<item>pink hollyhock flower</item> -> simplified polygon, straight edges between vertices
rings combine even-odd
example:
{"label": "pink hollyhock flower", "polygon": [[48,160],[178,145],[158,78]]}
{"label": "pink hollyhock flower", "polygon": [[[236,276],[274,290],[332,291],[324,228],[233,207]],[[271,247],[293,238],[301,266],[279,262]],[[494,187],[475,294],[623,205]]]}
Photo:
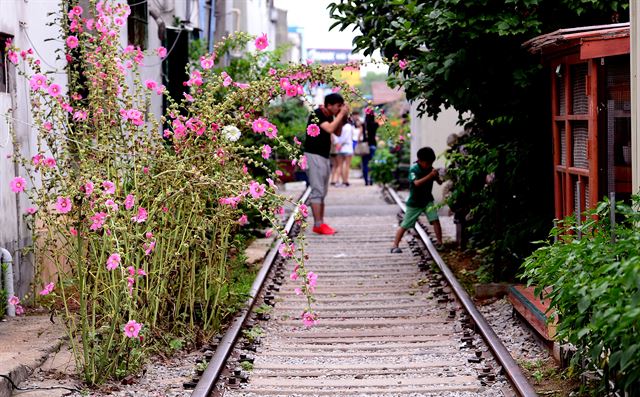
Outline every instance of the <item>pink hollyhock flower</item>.
{"label": "pink hollyhock flower", "polygon": [[279,177],[283,176],[283,172],[280,170],[276,170],[275,172],[276,176],[280,176]]}
{"label": "pink hollyhock flower", "polygon": [[90,230],[94,231],[99,229],[103,226],[108,214],[104,212],[99,212],[95,214],[89,219],[92,221],[92,225],[90,226]]}
{"label": "pink hollyhock flower", "polygon": [[48,88],[48,93],[53,97],[59,97],[57,96],[61,95],[62,89],[60,85],[53,83],[55,84],[51,84]]}
{"label": "pink hollyhock flower", "polygon": [[401,70],[403,70],[407,67],[408,63],[408,61],[403,59],[399,61],[399,66]]}
{"label": "pink hollyhock flower", "polygon": [[16,177],[11,180],[10,185],[11,190],[15,193],[19,193],[24,191],[26,186],[26,181],[24,178],[20,177]]}
{"label": "pink hollyhock flower", "polygon": [[32,157],[32,163],[36,166],[40,165],[43,161],[44,160],[44,156],[41,154],[37,154]]}
{"label": "pink hollyhock flower", "polygon": [[103,181],[102,186],[105,194],[113,194],[115,191],[115,185],[113,182],[109,181]]}
{"label": "pink hollyhock flower", "polygon": [[77,237],[78,233],[77,229],[76,229],[72,227],[69,230],[70,234],[75,237],[76,235]]}
{"label": "pink hollyhock flower", "polygon": [[299,208],[300,212],[304,218],[308,217],[309,214],[308,207],[304,204],[300,204]]}
{"label": "pink hollyhock flower", "polygon": [[267,48],[269,43],[267,37],[267,35],[263,33],[263,35],[262,36],[258,36],[255,40],[255,46],[257,50],[263,50]]}
{"label": "pink hollyhock flower", "polygon": [[265,237],[267,238],[271,237],[271,236],[273,233],[273,229],[268,229],[265,233]]}
{"label": "pink hollyhock flower", "polygon": [[154,236],[152,232],[146,232],[145,234],[145,238],[150,239],[152,239]]}
{"label": "pink hollyhock flower", "polygon": [[265,159],[269,159],[270,155],[272,151],[271,147],[268,145],[263,145],[262,152],[262,157]]}
{"label": "pink hollyhock flower", "polygon": [[135,196],[131,194],[128,194],[125,199],[125,208],[126,210],[130,210],[134,205],[135,201]]}
{"label": "pink hollyhock flower", "polygon": [[291,84],[288,78],[280,78],[279,83],[280,87],[284,90],[285,90],[291,86]]}
{"label": "pink hollyhock flower", "polygon": [[142,328],[142,324],[139,323],[134,320],[130,320],[124,327],[124,333],[126,337],[131,338],[137,338]]}
{"label": "pink hollyhock flower", "polygon": [[315,315],[311,313],[307,312],[304,312],[302,316],[303,325],[306,327],[311,327],[316,325],[317,323],[317,319]]}
{"label": "pink hollyhock flower", "polygon": [[336,93],[340,91],[341,89],[341,87],[335,87],[333,88],[332,89],[332,93]]}
{"label": "pink hollyhock flower", "polygon": [[53,282],[50,282],[44,287],[45,288],[38,293],[42,296],[45,296],[49,294],[53,291],[55,286]]}
{"label": "pink hollyhock flower", "polygon": [[230,86],[233,82],[232,78],[229,76],[227,76],[223,81],[223,86],[226,87]]}
{"label": "pink hollyhock flower", "polygon": [[129,272],[130,276],[135,276],[136,272],[136,270],[133,266],[129,266],[128,268],[127,266],[127,271]]}
{"label": "pink hollyhock flower", "polygon": [[149,256],[154,249],[155,249],[156,243],[155,241],[151,241],[148,245],[146,244],[143,245],[145,255]]}
{"label": "pink hollyhock flower", "polygon": [[106,266],[108,270],[114,270],[118,267],[121,262],[121,256],[117,253],[113,253],[108,257],[107,261]]}
{"label": "pink hollyhock flower", "polygon": [[115,203],[115,201],[111,199],[109,199],[105,201],[105,206],[109,208],[114,211],[118,211],[119,207],[117,203]]}
{"label": "pink hollyhock flower", "polygon": [[183,92],[183,95],[188,102],[193,102],[195,99],[189,94]]}
{"label": "pink hollyhock flower", "polygon": [[80,110],[79,110],[75,112],[73,116],[73,120],[78,121],[83,121],[87,119],[87,115],[86,111]]}
{"label": "pink hollyhock flower", "polygon": [[295,251],[295,244],[291,243],[281,243],[278,250],[280,255],[284,258],[287,258],[292,256]]}
{"label": "pink hollyhock flower", "polygon": [[266,131],[270,124],[267,120],[261,117],[257,119],[252,123],[252,128],[254,132],[258,133],[262,133]]}
{"label": "pink hollyhock flower", "polygon": [[372,115],[374,114],[374,110],[372,108],[368,107],[366,108],[365,109],[365,114],[368,115]]}
{"label": "pink hollyhock flower", "polygon": [[237,221],[237,223],[241,226],[243,226],[247,224],[248,222],[248,218],[246,214],[243,214]]}
{"label": "pink hollyhock flower", "polygon": [[270,187],[275,188],[273,189],[277,189],[277,187],[274,182],[271,178],[266,178],[266,180]]}
{"label": "pink hollyhock flower", "polygon": [[240,83],[234,82],[233,85],[241,89],[245,89],[250,87],[250,85],[246,83]]}
{"label": "pink hollyhock flower", "polygon": [[114,24],[118,26],[124,26],[126,23],[126,19],[122,17],[115,17],[114,20]]}
{"label": "pink hollyhock flower", "polygon": [[274,139],[277,135],[277,131],[278,133],[277,127],[273,124],[269,123],[269,125],[266,131],[265,132],[265,136],[267,136],[269,138]]}
{"label": "pink hollyhock flower", "polygon": [[281,207],[276,208],[274,211],[275,214],[280,215],[281,215],[281,216],[285,214],[285,212],[284,207],[280,206]]}
{"label": "pink hollyhock flower", "polygon": [[314,124],[310,124],[307,128],[307,133],[309,136],[314,137],[318,136],[320,133],[320,129],[318,125]]}
{"label": "pink hollyhock flower", "polygon": [[243,174],[248,174],[248,169],[246,165],[247,164],[243,164],[242,169]]}
{"label": "pink hollyhock flower", "polygon": [[55,168],[56,164],[56,159],[55,159],[52,157],[47,157],[42,163],[49,168]]}
{"label": "pink hollyhock flower", "polygon": [[290,275],[290,279],[293,281],[299,280],[298,279],[299,275],[298,275],[297,271],[293,271]]}
{"label": "pink hollyhock flower", "polygon": [[16,296],[14,295],[8,298],[8,303],[11,305],[15,306],[20,304],[20,299]]}
{"label": "pink hollyhock flower", "polygon": [[272,68],[270,68],[268,72],[269,74],[269,75],[273,76],[277,74],[277,73],[276,69]]}
{"label": "pink hollyhock flower", "polygon": [[44,122],[43,124],[43,128],[47,131],[51,131],[53,127],[52,123],[50,122]]}
{"label": "pink hollyhock flower", "polygon": [[301,141],[299,141],[297,137],[294,136],[293,140],[296,145],[300,145],[302,144]]}
{"label": "pink hollyhock flower", "polygon": [[295,288],[294,290],[295,294],[299,296],[300,295],[302,294],[302,289],[300,288]]}
{"label": "pink hollyhock flower", "polygon": [[157,55],[161,58],[165,58],[167,55],[167,50],[166,48],[161,46],[156,49]]}
{"label": "pink hollyhock flower", "polygon": [[144,83],[146,87],[147,88],[151,90],[152,90],[156,89],[157,85],[157,82],[153,80],[149,79],[146,79]]}
{"label": "pink hollyhock flower", "polygon": [[140,268],[140,269],[137,270],[138,277],[139,276],[147,276],[147,274],[144,270]]}
{"label": "pink hollyhock flower", "polygon": [[78,47],[78,42],[79,44],[78,38],[75,36],[68,36],[66,40],[66,45],[71,49]]}
{"label": "pink hollyhock flower", "polygon": [[251,196],[255,199],[262,197],[265,193],[265,186],[255,181],[252,181],[250,185],[249,189]]}
{"label": "pink hollyhock flower", "polygon": [[137,223],[141,223],[147,220],[148,214],[145,208],[143,207],[139,207],[137,215],[131,218],[131,220]]}
{"label": "pink hollyhock flower", "polygon": [[56,206],[56,210],[61,214],[64,214],[70,212],[72,208],[72,204],[71,200],[67,197],[63,197],[61,196],[57,198]]}
{"label": "pink hollyhock flower", "polygon": [[20,316],[24,314],[25,312],[25,311],[24,307],[20,305],[16,305],[15,310],[16,315]]}
{"label": "pink hollyhock flower", "polygon": [[145,175],[148,175],[149,173],[149,169],[146,165],[142,170]]}
{"label": "pink hollyhock flower", "polygon": [[214,61],[212,57],[208,57],[202,56],[200,59],[200,64],[203,69],[209,69],[213,67],[214,63]]}
{"label": "pink hollyhock flower", "polygon": [[31,77],[30,82],[30,86],[32,90],[36,91],[47,87],[46,84],[46,80],[47,80],[45,76],[41,74],[36,74]]}
{"label": "pink hollyhock flower", "polygon": [[18,64],[19,58],[18,60],[18,55],[15,51],[11,50],[10,49],[7,53],[7,58],[14,64]]}
{"label": "pink hollyhock flower", "polygon": [[90,181],[89,181],[85,183],[84,188],[85,194],[86,196],[90,196],[93,193],[94,189],[94,184]]}
{"label": "pink hollyhock flower", "polygon": [[32,215],[36,213],[37,212],[37,208],[35,207],[29,207],[26,209],[26,213],[30,215]]}
{"label": "pink hollyhock flower", "polygon": [[305,170],[307,169],[307,159],[306,155],[302,155],[299,161],[299,165],[300,169]]}
{"label": "pink hollyhock flower", "polygon": [[290,97],[294,97],[298,95],[298,88],[296,85],[292,85],[288,87],[287,87],[285,91],[287,96]]}
{"label": "pink hollyhock flower", "polygon": [[69,13],[70,18],[72,15],[75,16],[81,16],[83,12],[83,8],[80,6],[74,6],[70,12]]}
{"label": "pink hollyhock flower", "polygon": [[313,272],[309,272],[307,275],[307,280],[310,287],[315,287],[317,284],[317,280],[318,276],[314,273]]}

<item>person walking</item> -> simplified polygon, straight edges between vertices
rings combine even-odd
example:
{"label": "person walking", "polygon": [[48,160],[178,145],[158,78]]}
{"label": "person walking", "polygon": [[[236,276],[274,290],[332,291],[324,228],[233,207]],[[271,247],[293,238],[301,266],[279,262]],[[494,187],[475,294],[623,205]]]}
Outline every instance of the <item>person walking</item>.
{"label": "person walking", "polygon": [[365,133],[364,140],[368,142],[370,150],[369,154],[362,156],[362,168],[363,178],[365,181],[365,185],[373,185],[373,180],[369,176],[369,163],[374,157],[377,146],[377,137],[376,139],[377,130],[379,126],[375,119],[375,116],[372,114],[366,114],[365,119],[364,128],[363,132]]}
{"label": "person walking", "polygon": [[440,250],[443,244],[442,237],[442,231],[437,212],[433,207],[434,199],[432,193],[433,182],[442,183],[439,177],[439,171],[432,166],[436,157],[434,151],[429,147],[424,147],[417,151],[417,164],[412,165],[409,171],[410,193],[406,203],[406,211],[402,222],[396,233],[391,253],[402,253],[399,244],[406,230],[412,228],[415,224],[419,216],[424,212],[427,216],[428,221],[433,225],[436,236],[437,243],[436,248]]}
{"label": "person walking", "polygon": [[304,144],[304,153],[307,159],[308,167],[307,172],[309,184],[311,188],[309,199],[314,220],[313,232],[318,234],[331,235],[337,232],[324,222],[325,199],[328,189],[330,173],[330,156],[332,135],[340,136],[346,119],[349,113],[349,108],[345,105],[343,97],[335,92],[324,97],[324,106],[319,106],[309,118],[308,126],[314,124],[318,126],[320,131],[315,137],[307,133]]}
{"label": "person walking", "polygon": [[351,161],[353,154],[353,145],[352,136],[353,136],[355,127],[352,123],[350,118],[347,118],[347,121],[342,128],[341,136],[337,138],[337,167],[340,178],[341,177],[343,186],[348,187],[349,185],[349,176]]}

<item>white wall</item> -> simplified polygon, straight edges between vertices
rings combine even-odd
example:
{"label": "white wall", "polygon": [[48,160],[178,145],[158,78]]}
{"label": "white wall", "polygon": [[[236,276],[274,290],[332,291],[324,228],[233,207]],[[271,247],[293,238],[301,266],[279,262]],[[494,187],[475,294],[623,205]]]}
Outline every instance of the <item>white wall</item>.
{"label": "white wall", "polygon": [[638,109],[638,105],[640,102],[640,81],[638,77],[640,73],[640,39],[639,35],[640,23],[640,5],[637,0],[630,1],[631,39],[630,53],[631,63],[631,91],[632,95],[631,99],[632,105],[632,192],[637,193],[640,188],[640,115]]}
{"label": "white wall", "polygon": [[[411,103],[410,116],[411,138],[411,159],[412,163],[417,159],[416,154],[419,149],[425,146],[431,147],[434,151],[437,157],[433,167],[437,168],[445,166],[444,158],[440,156],[445,152],[448,147],[446,143],[447,138],[450,134],[460,132],[463,128],[457,125],[458,117],[458,112],[452,108],[446,109],[443,108],[438,116],[437,121],[429,117],[418,117],[418,113],[417,108],[418,102]],[[442,185],[434,184],[433,193],[436,202],[441,202],[443,194]]]}
{"label": "white wall", "polygon": [[[0,93],[0,246],[7,248],[14,257],[14,278],[17,294],[21,297],[26,293],[33,276],[32,257],[20,255],[20,249],[31,244],[30,232],[27,228],[22,214],[30,204],[23,194],[17,195],[9,190],[9,182],[17,175],[26,176],[24,171],[14,165],[13,158],[15,154],[13,142],[8,136],[8,126],[4,117],[9,109],[13,109],[11,123],[21,147],[23,156],[30,158],[36,153],[35,133],[30,126],[31,121],[28,83],[17,72],[9,77],[14,79],[14,91],[10,93]],[[14,36],[14,43],[20,48],[25,50],[31,48],[38,53],[45,71],[59,71],[52,76],[58,84],[66,85],[66,76],[62,70],[63,63],[56,60],[55,49],[61,47],[62,42],[54,41],[45,42],[44,38],[57,36],[57,31],[55,27],[46,26],[44,21],[50,20],[46,13],[58,11],[57,2],[46,0],[16,1],[2,1],[0,16],[0,32]]]}

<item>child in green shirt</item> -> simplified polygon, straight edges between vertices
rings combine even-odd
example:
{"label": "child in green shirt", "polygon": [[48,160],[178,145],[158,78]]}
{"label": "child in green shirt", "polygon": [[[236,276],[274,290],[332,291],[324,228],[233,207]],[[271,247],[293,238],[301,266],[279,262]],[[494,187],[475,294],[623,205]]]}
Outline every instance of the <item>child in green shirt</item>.
{"label": "child in green shirt", "polygon": [[442,232],[437,212],[433,207],[434,198],[431,192],[434,181],[441,185],[438,170],[432,167],[435,157],[434,151],[429,147],[423,147],[417,153],[418,160],[416,164],[412,165],[409,171],[410,193],[406,203],[406,208],[405,215],[401,224],[396,233],[394,244],[391,249],[391,253],[402,253],[399,244],[406,230],[414,226],[419,216],[424,212],[434,228],[437,242],[437,248],[442,247]]}

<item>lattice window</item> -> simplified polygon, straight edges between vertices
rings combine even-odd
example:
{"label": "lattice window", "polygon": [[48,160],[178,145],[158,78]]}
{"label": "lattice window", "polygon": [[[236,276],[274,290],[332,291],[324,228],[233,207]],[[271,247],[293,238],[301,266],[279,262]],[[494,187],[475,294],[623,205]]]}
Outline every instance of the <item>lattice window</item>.
{"label": "lattice window", "polygon": [[586,90],[587,66],[586,62],[581,64],[571,65],[570,69],[572,100],[572,114],[578,115],[581,114],[588,114],[589,108],[588,98]]}
{"label": "lattice window", "polygon": [[588,124],[586,121],[572,122],[572,147],[573,145],[572,159],[573,167],[587,169],[589,168],[588,157]]}
{"label": "lattice window", "polygon": [[564,166],[566,166],[567,149],[566,140],[566,132],[565,123],[564,122],[560,123],[559,122],[559,126],[560,148],[560,164]]}
{"label": "lattice window", "polygon": [[556,87],[558,106],[558,114],[562,116],[566,114],[566,102],[565,81],[564,76],[560,75],[561,76],[556,76]]}

